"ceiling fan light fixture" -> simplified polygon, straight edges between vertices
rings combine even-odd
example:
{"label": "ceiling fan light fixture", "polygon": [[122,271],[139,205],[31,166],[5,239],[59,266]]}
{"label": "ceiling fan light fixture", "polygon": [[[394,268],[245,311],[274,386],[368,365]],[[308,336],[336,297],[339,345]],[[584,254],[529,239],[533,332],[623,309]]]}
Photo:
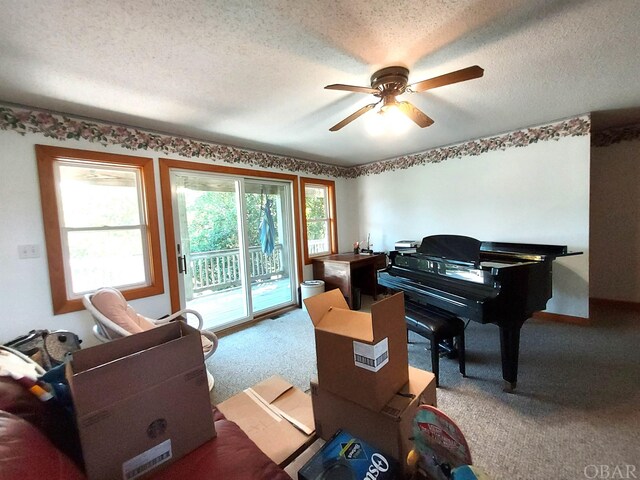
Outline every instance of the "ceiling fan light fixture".
{"label": "ceiling fan light fixture", "polygon": [[369,134],[374,137],[396,137],[405,134],[411,129],[413,125],[410,119],[403,114],[396,102],[381,106],[375,113],[377,114],[366,118],[366,129]]}
{"label": "ceiling fan light fixture", "polygon": [[396,97],[405,93],[416,93],[481,77],[484,71],[481,67],[476,65],[408,85],[409,70],[405,67],[395,66],[384,68],[375,72],[371,77],[371,87],[365,87],[341,84],[326,85],[325,89],[341,90],[358,93],[372,94],[380,100],[363,107],[329,129],[334,133],[382,102],[381,106],[376,117],[389,116],[393,113],[408,118],[422,129],[431,125],[435,122],[411,103],[407,101],[398,102]]}
{"label": "ceiling fan light fixture", "polygon": [[378,113],[385,114],[394,110],[398,110],[398,102],[395,95],[387,95],[382,98],[382,104]]}

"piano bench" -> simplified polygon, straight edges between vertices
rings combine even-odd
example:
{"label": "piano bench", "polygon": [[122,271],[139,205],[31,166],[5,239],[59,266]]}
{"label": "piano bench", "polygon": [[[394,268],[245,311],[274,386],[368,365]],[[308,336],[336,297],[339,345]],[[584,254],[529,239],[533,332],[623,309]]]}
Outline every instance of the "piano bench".
{"label": "piano bench", "polygon": [[405,312],[405,319],[407,327],[407,331],[412,331],[421,336],[427,338],[430,342],[432,369],[436,379],[436,386],[439,386],[439,344],[446,340],[457,340],[457,352],[460,373],[465,377],[465,357],[464,324],[463,320],[446,312],[434,312],[436,311],[421,308],[420,311],[412,310],[407,308]]}

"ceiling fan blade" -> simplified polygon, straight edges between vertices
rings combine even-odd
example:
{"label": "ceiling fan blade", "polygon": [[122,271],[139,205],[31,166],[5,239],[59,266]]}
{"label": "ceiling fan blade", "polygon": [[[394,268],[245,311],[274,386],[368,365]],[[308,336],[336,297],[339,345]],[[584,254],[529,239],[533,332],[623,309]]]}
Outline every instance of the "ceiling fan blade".
{"label": "ceiling fan blade", "polygon": [[401,101],[397,105],[401,112],[408,116],[410,119],[422,128],[428,127],[435,122],[420,110],[410,103],[405,101]]}
{"label": "ceiling fan blade", "polygon": [[373,94],[378,94],[381,92],[377,89],[366,87],[356,86],[340,84],[331,84],[333,85],[328,85],[324,87],[325,89],[340,90],[349,91],[358,93]]}
{"label": "ceiling fan blade", "polygon": [[367,105],[361,108],[338,123],[329,129],[329,130],[333,132],[338,130],[342,128],[357,118],[370,110],[376,106],[379,102]]}
{"label": "ceiling fan blade", "polygon": [[421,92],[426,90],[477,78],[482,77],[484,70],[476,64],[475,66],[469,67],[433,78],[418,82],[409,86],[408,89],[409,89],[415,92]]}

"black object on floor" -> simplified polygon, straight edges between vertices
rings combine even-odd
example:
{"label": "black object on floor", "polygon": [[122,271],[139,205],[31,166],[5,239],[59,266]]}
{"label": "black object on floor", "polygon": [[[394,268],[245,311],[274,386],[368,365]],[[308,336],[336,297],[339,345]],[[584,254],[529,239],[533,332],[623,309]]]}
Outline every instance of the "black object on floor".
{"label": "black object on floor", "polygon": [[439,358],[440,344],[455,344],[457,346],[456,351],[459,363],[459,369],[461,374],[465,377],[465,353],[464,330],[464,322],[459,318],[447,312],[441,311],[437,311],[431,308],[422,308],[418,311],[411,308],[410,304],[406,304],[405,319],[407,327],[407,334],[409,330],[428,339],[431,344],[431,350],[432,370],[436,378],[436,386],[439,386]]}

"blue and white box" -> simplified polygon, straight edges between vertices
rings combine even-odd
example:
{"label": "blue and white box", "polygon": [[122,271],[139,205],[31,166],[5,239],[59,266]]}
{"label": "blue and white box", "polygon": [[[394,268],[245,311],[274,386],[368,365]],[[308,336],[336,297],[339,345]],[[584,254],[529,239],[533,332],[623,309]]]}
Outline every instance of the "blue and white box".
{"label": "blue and white box", "polygon": [[390,480],[395,479],[398,471],[398,466],[396,461],[387,455],[358,438],[343,430],[339,430],[298,472],[298,480]]}

